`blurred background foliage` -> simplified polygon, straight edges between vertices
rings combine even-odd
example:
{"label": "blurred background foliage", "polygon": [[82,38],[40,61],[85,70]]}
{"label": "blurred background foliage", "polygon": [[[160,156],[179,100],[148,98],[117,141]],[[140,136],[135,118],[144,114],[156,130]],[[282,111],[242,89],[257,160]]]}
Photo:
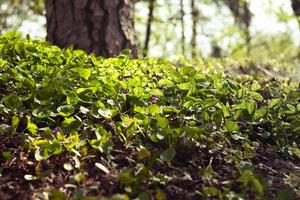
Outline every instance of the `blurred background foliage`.
{"label": "blurred background foliage", "polygon": [[[171,59],[200,59],[210,57],[229,57],[234,59],[249,58],[258,62],[271,59],[281,62],[287,62],[292,63],[295,67],[299,62],[300,48],[299,11],[299,0],[184,0],[133,0],[134,6],[136,38],[138,42],[141,56],[158,57],[163,57]],[[44,0],[0,0],[0,33],[11,31],[19,31],[25,35],[28,34],[32,37],[45,38],[46,33],[44,4]]]}
{"label": "blurred background foliage", "polygon": [[[24,22],[28,21],[33,22],[37,22],[38,18],[44,15],[44,1],[42,0],[0,0],[0,33],[6,32],[9,31],[20,31],[20,29],[24,23]],[[41,24],[37,24],[38,27]]]}

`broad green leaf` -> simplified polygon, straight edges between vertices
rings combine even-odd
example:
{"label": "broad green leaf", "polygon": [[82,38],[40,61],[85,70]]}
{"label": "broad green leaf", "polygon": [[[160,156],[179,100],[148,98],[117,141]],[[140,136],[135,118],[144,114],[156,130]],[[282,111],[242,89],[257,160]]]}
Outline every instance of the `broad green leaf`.
{"label": "broad green leaf", "polygon": [[256,91],[260,89],[261,89],[261,88],[260,84],[256,81],[253,81],[252,86],[251,87],[252,91]]}
{"label": "broad green leaf", "polygon": [[84,69],[80,68],[79,73],[80,76],[86,80],[88,80],[90,78],[92,71],[92,69],[86,69],[88,68]]}
{"label": "broad green leaf", "polygon": [[158,85],[161,86],[166,86],[171,87],[175,84],[173,82],[167,79],[161,79],[158,81]]}
{"label": "broad green leaf", "polygon": [[169,124],[168,119],[164,118],[166,117],[161,117],[161,116],[157,114],[155,117],[156,118],[158,127],[159,127],[164,129],[169,127]]}
{"label": "broad green leaf", "polygon": [[28,115],[27,118],[27,128],[29,132],[33,135],[36,135],[38,131],[38,128],[36,124],[32,122],[30,117]]}
{"label": "broad green leaf", "polygon": [[14,128],[12,126],[5,124],[0,124],[0,135],[1,133],[8,134],[12,134],[14,132]]}
{"label": "broad green leaf", "polygon": [[276,99],[272,99],[268,106],[270,108],[274,108],[275,106],[279,106],[281,104],[282,100],[278,98]]}
{"label": "broad green leaf", "polygon": [[151,154],[146,148],[142,148],[137,154],[138,161],[139,160],[143,160],[150,157],[151,155]]}
{"label": "broad green leaf", "polygon": [[89,111],[89,109],[85,107],[81,106],[80,107],[80,112],[84,114],[87,114]]}
{"label": "broad green leaf", "polygon": [[180,113],[180,110],[179,110],[174,107],[170,106],[167,106],[163,108],[163,112],[166,113],[178,113],[176,114]]}
{"label": "broad green leaf", "polygon": [[51,114],[51,110],[49,108],[45,107],[39,107],[37,108],[32,111],[32,115],[37,118],[43,119],[44,118],[48,118]]}
{"label": "broad green leaf", "polygon": [[261,108],[255,111],[254,117],[255,119],[259,119],[265,117],[268,112],[268,108],[266,107],[262,107],[264,108]]}
{"label": "broad green leaf", "polygon": [[175,157],[176,151],[174,149],[170,148],[169,148],[165,150],[164,150],[161,155],[160,158],[164,161],[169,162]]}
{"label": "broad green leaf", "polygon": [[3,102],[4,106],[13,110],[14,110],[22,105],[22,103],[17,95],[13,93],[12,93],[8,95],[3,97],[1,101]]}
{"label": "broad green leaf", "polygon": [[222,106],[222,110],[224,118],[229,117],[230,117],[231,113],[231,112],[227,106],[223,105]]}
{"label": "broad green leaf", "polygon": [[256,100],[261,101],[265,100],[264,99],[264,98],[260,93],[256,92],[250,92],[250,97],[251,97]]}
{"label": "broad green leaf", "polygon": [[182,90],[186,90],[186,91],[190,90],[191,86],[191,83],[180,83],[182,84],[177,84],[177,87]]}
{"label": "broad green leaf", "polygon": [[57,108],[57,112],[59,113],[59,115],[66,117],[67,117],[73,114],[75,110],[73,106],[71,105],[62,105],[64,106],[60,106]]}
{"label": "broad green leaf", "polygon": [[248,113],[251,115],[255,113],[257,106],[256,102],[253,100],[249,100],[245,102]]}
{"label": "broad green leaf", "polygon": [[295,147],[293,149],[294,156],[295,154],[300,160],[300,149]]}
{"label": "broad green leaf", "polygon": [[3,151],[1,154],[3,158],[7,161],[11,161],[13,158],[13,156],[11,152],[9,151]]}
{"label": "broad green leaf", "polygon": [[280,200],[294,200],[295,198],[295,193],[293,188],[289,187],[286,188],[281,190],[278,195],[277,199]]}
{"label": "broad green leaf", "polygon": [[156,104],[151,104],[148,109],[148,111],[151,115],[155,116],[156,114],[160,114],[160,106]]}
{"label": "broad green leaf", "polygon": [[128,196],[124,194],[115,194],[111,197],[105,197],[100,200],[130,200]]}
{"label": "broad green leaf", "polygon": [[81,125],[81,122],[76,119],[75,120],[72,116],[71,118],[68,118],[64,120],[61,124],[61,131],[62,129],[63,133],[68,134],[74,131],[77,131]]}
{"label": "broad green leaf", "polygon": [[230,132],[239,131],[239,126],[236,122],[228,120],[227,119],[225,123],[226,129],[229,133]]}
{"label": "broad green leaf", "polygon": [[19,117],[15,116],[13,116],[12,119],[12,126],[15,131],[18,127],[20,122],[20,121]]}
{"label": "broad green leaf", "polygon": [[111,110],[104,108],[100,108],[99,110],[98,108],[98,113],[103,117],[106,119],[110,119],[112,117],[112,113]]}

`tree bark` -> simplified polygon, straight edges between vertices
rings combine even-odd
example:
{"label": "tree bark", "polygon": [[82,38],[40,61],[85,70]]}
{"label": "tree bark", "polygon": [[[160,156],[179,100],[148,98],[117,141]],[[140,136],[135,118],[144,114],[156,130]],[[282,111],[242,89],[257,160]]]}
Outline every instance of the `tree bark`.
{"label": "tree bark", "polygon": [[242,29],[243,33],[245,36],[245,43],[246,41],[248,55],[250,54],[251,36],[250,32],[250,28],[252,17],[252,16],[251,12],[249,8],[249,4],[247,1],[239,0],[224,0],[225,5],[227,5],[233,15],[236,22],[240,27]]}
{"label": "tree bark", "polygon": [[149,11],[147,25],[146,32],[145,43],[143,53],[144,56],[147,56],[149,49],[149,45],[151,34],[151,28],[153,20],[154,10],[154,6],[155,0],[149,0]]}
{"label": "tree bark", "polygon": [[297,20],[300,28],[300,18],[299,20],[300,14],[300,0],[292,0],[292,7],[294,14],[297,18]]}
{"label": "tree bark", "polygon": [[[300,0],[292,0],[292,7],[294,14],[297,19],[297,21],[300,29]],[[298,49],[297,58],[300,59],[300,44],[297,45],[299,46]],[[300,35],[299,36],[300,38]]]}
{"label": "tree bark", "polygon": [[182,55],[185,56],[185,29],[184,18],[185,14],[184,9],[183,0],[180,0],[180,13],[181,29],[181,41]]}
{"label": "tree bark", "polygon": [[131,0],[46,0],[47,37],[47,40],[63,48],[71,46],[76,49],[81,49],[89,53],[94,53],[106,57],[116,57],[124,48],[131,49],[133,58],[137,56],[137,48],[134,35],[133,26],[133,21],[132,4]]}
{"label": "tree bark", "polygon": [[196,9],[195,0],[191,0],[191,7],[192,23],[192,32],[191,45],[192,51],[191,55],[194,60],[197,56],[197,25],[199,16],[199,12],[197,8]]}

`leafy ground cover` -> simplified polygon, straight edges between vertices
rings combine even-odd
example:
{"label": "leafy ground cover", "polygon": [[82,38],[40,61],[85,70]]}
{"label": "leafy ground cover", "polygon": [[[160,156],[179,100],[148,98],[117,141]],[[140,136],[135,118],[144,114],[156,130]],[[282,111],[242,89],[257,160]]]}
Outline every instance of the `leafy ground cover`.
{"label": "leafy ground cover", "polygon": [[299,141],[300,121],[299,86],[284,75],[276,77],[262,68],[237,66],[233,69],[224,69],[225,64],[219,61],[202,61],[200,66],[186,64],[178,66],[164,60],[150,59],[129,60],[125,53],[117,58],[106,59],[85,54],[81,51],[68,49],[63,50],[43,42],[22,39],[13,33],[0,37],[0,175],[0,193],[1,199],[144,199],[300,199],[300,156]]}

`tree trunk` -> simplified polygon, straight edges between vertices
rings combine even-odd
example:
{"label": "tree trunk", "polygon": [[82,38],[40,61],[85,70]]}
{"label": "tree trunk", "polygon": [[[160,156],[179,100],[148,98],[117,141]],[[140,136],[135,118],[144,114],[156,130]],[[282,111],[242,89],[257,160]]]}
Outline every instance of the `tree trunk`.
{"label": "tree trunk", "polygon": [[292,0],[292,7],[294,14],[297,18],[297,20],[300,28],[300,17],[299,19],[300,15],[300,0]]}
{"label": "tree trunk", "polygon": [[250,12],[249,4],[247,1],[239,0],[224,0],[225,5],[227,5],[233,15],[234,18],[236,22],[240,27],[245,37],[245,41],[247,46],[247,50],[248,56],[250,53],[251,37],[250,32],[250,28],[252,17],[251,10]]}
{"label": "tree trunk", "polygon": [[63,48],[71,46],[76,49],[81,49],[87,52],[107,57],[113,57],[118,55],[125,48],[132,50],[132,56],[137,57],[137,48],[135,42],[133,27],[133,21],[132,4],[131,0],[51,0],[46,0],[47,35],[47,40]]}
{"label": "tree trunk", "polygon": [[[300,0],[292,0],[292,7],[294,14],[297,19],[297,21],[300,29]],[[298,49],[297,58],[300,59],[300,44],[298,44]],[[300,35],[299,36],[300,38]]]}
{"label": "tree trunk", "polygon": [[197,56],[197,25],[199,16],[199,12],[197,8],[196,9],[195,0],[191,0],[191,7],[192,23],[192,32],[191,45],[192,51],[191,55],[194,60]]}
{"label": "tree trunk", "polygon": [[181,29],[181,41],[182,55],[185,56],[185,29],[184,18],[185,14],[184,9],[183,0],[180,0],[180,13]]}
{"label": "tree trunk", "polygon": [[146,32],[145,43],[143,53],[144,56],[147,56],[149,48],[149,44],[151,35],[151,26],[152,26],[154,10],[154,6],[155,0],[149,0],[149,11],[147,25]]}

